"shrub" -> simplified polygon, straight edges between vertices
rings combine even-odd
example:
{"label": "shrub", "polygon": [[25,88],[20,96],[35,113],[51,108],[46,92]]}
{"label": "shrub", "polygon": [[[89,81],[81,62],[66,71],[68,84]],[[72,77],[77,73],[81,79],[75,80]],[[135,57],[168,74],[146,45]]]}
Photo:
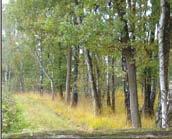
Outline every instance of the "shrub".
{"label": "shrub", "polygon": [[2,103],[2,132],[5,133],[14,132],[18,132],[22,131],[23,128],[27,126],[26,122],[25,121],[24,116],[23,116],[21,108],[17,105],[13,97],[10,93],[6,93],[4,94],[3,92]]}

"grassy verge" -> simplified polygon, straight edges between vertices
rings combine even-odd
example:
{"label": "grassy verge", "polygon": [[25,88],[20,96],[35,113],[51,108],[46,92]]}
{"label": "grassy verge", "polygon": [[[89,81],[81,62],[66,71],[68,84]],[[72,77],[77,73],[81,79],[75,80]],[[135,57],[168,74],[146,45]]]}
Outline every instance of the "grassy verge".
{"label": "grassy verge", "polygon": [[[126,117],[124,105],[124,97],[123,95],[120,91],[116,93],[116,113],[112,113],[110,109],[106,107],[103,108],[103,113],[101,116],[97,117],[94,116],[92,110],[92,105],[91,100],[87,99],[88,100],[80,98],[80,102],[77,108],[72,108],[57,98],[53,101],[51,100],[51,96],[44,94],[44,96],[40,96],[39,94],[30,93],[20,94],[15,95],[16,102],[18,102],[18,105],[21,105],[23,111],[25,116],[29,122],[30,124],[29,130],[55,129],[78,129],[90,131],[94,130],[105,129],[126,129],[131,128],[131,125],[126,121]],[[155,124],[154,119],[142,117],[142,127],[145,128],[155,128]],[[142,106],[141,93],[139,96],[139,102],[140,106]]]}

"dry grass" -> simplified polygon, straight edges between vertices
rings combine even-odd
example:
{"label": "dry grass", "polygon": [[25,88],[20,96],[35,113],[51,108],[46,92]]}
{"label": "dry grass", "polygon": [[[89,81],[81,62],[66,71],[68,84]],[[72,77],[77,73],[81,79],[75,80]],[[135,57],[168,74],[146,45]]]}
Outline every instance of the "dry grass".
{"label": "dry grass", "polygon": [[[126,117],[124,103],[124,96],[123,94],[119,89],[116,93],[116,109],[115,113],[111,113],[113,112],[108,108],[103,106],[103,112],[101,116],[95,117],[93,114],[92,108],[92,104],[90,99],[80,98],[79,104],[77,108],[72,108],[57,98],[53,101],[51,100],[51,96],[46,94],[45,93],[43,97],[38,94],[34,93],[16,94],[16,98],[27,98],[30,100],[34,100],[35,103],[38,103],[47,107],[52,111],[53,111],[59,115],[61,117],[65,117],[63,118],[67,119],[75,125],[82,129],[84,129],[90,131],[97,129],[120,129],[129,128],[132,126],[126,121]],[[155,128],[155,124],[154,119],[142,117],[141,122],[142,120],[142,127],[145,128]],[[139,93],[139,106],[141,107],[143,103],[143,101],[141,93]],[[34,114],[34,111],[31,113]]]}

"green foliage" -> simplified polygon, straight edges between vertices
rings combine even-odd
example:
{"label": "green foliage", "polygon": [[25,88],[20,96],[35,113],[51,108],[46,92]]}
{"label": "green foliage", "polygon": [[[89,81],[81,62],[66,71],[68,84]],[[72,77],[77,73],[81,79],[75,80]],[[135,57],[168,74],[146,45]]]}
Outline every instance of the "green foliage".
{"label": "green foliage", "polygon": [[28,126],[28,125],[25,120],[21,109],[16,103],[12,95],[8,93],[4,94],[3,92],[2,107],[2,123],[3,121],[2,128],[2,132],[4,133],[17,132],[21,132],[24,128]]}

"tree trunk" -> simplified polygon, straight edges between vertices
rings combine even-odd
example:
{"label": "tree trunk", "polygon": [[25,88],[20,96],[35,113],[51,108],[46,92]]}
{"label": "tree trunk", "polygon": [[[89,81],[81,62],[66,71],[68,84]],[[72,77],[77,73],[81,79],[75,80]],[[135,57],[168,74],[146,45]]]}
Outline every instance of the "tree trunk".
{"label": "tree trunk", "polygon": [[[141,126],[141,121],[139,111],[138,101],[137,88],[136,71],[135,61],[134,56],[135,49],[130,46],[130,43],[126,49],[126,54],[125,52],[127,62],[128,76],[129,85],[130,95],[130,107],[131,115],[132,127],[135,128],[140,128]],[[130,12],[131,16],[136,16],[136,0],[128,0],[128,4],[130,9]],[[135,40],[135,33],[134,35],[135,27],[135,22],[130,22],[128,19],[128,27],[130,31],[131,37],[129,37],[131,42]],[[129,35],[129,32],[128,33]]]}
{"label": "tree trunk", "polygon": [[51,87],[52,99],[53,101],[55,98],[54,85],[54,84],[53,80],[50,81]]}
{"label": "tree trunk", "polygon": [[151,97],[150,98],[151,94],[151,70],[150,72],[151,69],[150,68],[146,68],[145,71],[144,87],[144,102],[142,110],[143,115],[146,116],[151,116],[151,109],[150,104],[151,106],[150,102],[151,103],[150,101]]}
{"label": "tree trunk", "polygon": [[130,123],[131,122],[131,118],[130,103],[130,97],[129,86],[128,79],[127,66],[126,57],[124,55],[124,49],[121,51],[123,51],[122,54],[122,68],[125,73],[124,82],[124,90],[125,102],[125,106],[127,115],[127,119]]}
{"label": "tree trunk", "polygon": [[40,74],[39,72],[40,76],[39,79],[40,83],[39,88],[40,95],[43,95],[43,70],[41,66],[42,64],[43,66],[42,53],[42,48],[41,46],[38,54],[40,59],[40,63],[41,63],[39,67],[40,69]]}
{"label": "tree trunk", "polygon": [[[62,101],[64,99],[63,96],[64,98],[63,93],[63,86],[62,79],[63,77],[61,75],[62,71],[63,73],[62,68],[62,55],[60,55],[59,58],[59,62],[58,69],[60,73],[60,77],[58,78],[60,78],[60,82],[58,82],[59,86],[58,85],[59,89],[59,96]],[[60,53],[62,48],[61,46],[61,43],[59,43],[60,49]]]}
{"label": "tree trunk", "polygon": [[[55,96],[54,92],[54,88],[53,75],[54,74],[52,70],[52,77],[49,75],[45,68],[43,64],[43,60],[42,57],[39,52],[40,52],[40,48],[39,50],[37,45],[37,48],[35,52],[35,55],[39,64],[40,68],[43,72],[50,82],[51,91],[52,95],[52,99],[54,99],[54,94]],[[42,49],[41,50],[42,52]]]}
{"label": "tree trunk", "polygon": [[71,73],[71,68],[72,54],[72,48],[69,47],[68,49],[67,58],[67,68],[66,83],[66,101],[69,105],[70,103],[71,96],[70,93],[70,87]]}
{"label": "tree trunk", "polygon": [[161,0],[161,14],[159,24],[159,44],[159,69],[160,83],[161,101],[162,124],[162,128],[166,128],[168,127],[167,110],[167,104],[168,86],[168,69],[169,59],[170,41],[170,31],[169,33],[170,27],[170,5],[169,0]]}
{"label": "tree trunk", "polygon": [[89,50],[86,49],[85,53],[86,57],[87,66],[89,75],[89,79],[91,84],[92,93],[93,101],[94,113],[96,116],[100,115],[101,111],[101,105],[98,92],[97,90],[96,83],[93,71],[93,67],[92,58],[91,58]]}
{"label": "tree trunk", "polygon": [[44,74],[43,76],[43,71],[40,67],[40,75],[39,79],[40,81],[39,90],[41,97],[43,94],[43,80]]}
{"label": "tree trunk", "polygon": [[59,85],[59,95],[61,100],[63,100],[63,85],[61,85],[63,84]]}
{"label": "tree trunk", "polygon": [[[128,1],[117,0],[119,1],[115,1],[114,4],[115,8],[117,9],[118,15],[120,19],[123,24],[123,28],[121,32],[121,38],[120,42],[124,44],[127,48],[129,44],[128,44],[130,39],[129,36],[128,22],[124,17],[126,14],[126,6],[127,8],[126,2]],[[127,71],[128,67],[127,63],[127,59],[126,54],[128,53],[125,53],[125,49],[123,47],[122,52],[122,68],[125,73],[124,82],[124,86],[125,100],[125,104],[127,112],[127,119],[129,122],[133,119],[131,119],[130,101],[130,97],[129,80],[129,76]],[[119,6],[119,4],[123,5],[124,6]],[[128,3],[130,4],[130,0]],[[131,5],[128,6],[131,7]]]}
{"label": "tree trunk", "polygon": [[20,92],[22,92],[22,94],[25,90],[24,85],[24,77],[23,64],[21,60],[20,62],[20,70],[19,77],[20,81],[19,79],[20,87]]}
{"label": "tree trunk", "polygon": [[74,49],[74,80],[73,87],[72,98],[72,102],[71,106],[74,107],[77,105],[78,101],[78,84],[77,86],[78,82],[77,84],[78,80],[78,70],[79,56],[79,49],[80,48],[76,47]]}
{"label": "tree trunk", "polygon": [[151,88],[150,101],[150,107],[151,115],[154,115],[154,104],[156,96],[156,79],[154,79],[156,78],[152,79],[152,81],[151,85],[152,83]]}
{"label": "tree trunk", "polygon": [[137,89],[136,72],[135,61],[133,57],[133,49],[130,47],[129,47],[124,50],[125,52],[126,57],[127,61],[128,77],[129,84],[130,98],[130,107],[131,115],[132,127],[135,128],[140,128],[141,126],[141,122],[139,112],[138,100]]}
{"label": "tree trunk", "polygon": [[[99,97],[100,105],[101,105],[102,105],[101,102],[102,97],[101,90],[102,89],[101,86],[102,88],[101,83],[101,73],[100,68],[98,64],[98,61],[100,61],[99,57],[97,56],[99,55],[95,55],[96,63],[96,73],[97,79],[96,77],[97,83],[97,92],[99,93]],[[101,107],[101,106],[100,106],[100,107]]]}
{"label": "tree trunk", "polygon": [[110,58],[108,55],[107,59],[106,63],[107,61],[107,77],[106,75],[107,79],[106,77],[107,83],[107,106],[111,106],[111,103],[110,99],[111,101],[110,96],[110,73],[109,68],[110,62]]}
{"label": "tree trunk", "polygon": [[115,79],[114,66],[115,63],[113,62],[115,62],[113,57],[112,60],[112,93],[111,100],[112,98],[111,104],[111,108],[114,113],[115,111]]}

